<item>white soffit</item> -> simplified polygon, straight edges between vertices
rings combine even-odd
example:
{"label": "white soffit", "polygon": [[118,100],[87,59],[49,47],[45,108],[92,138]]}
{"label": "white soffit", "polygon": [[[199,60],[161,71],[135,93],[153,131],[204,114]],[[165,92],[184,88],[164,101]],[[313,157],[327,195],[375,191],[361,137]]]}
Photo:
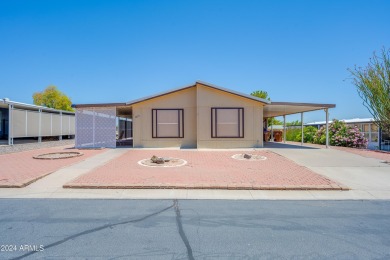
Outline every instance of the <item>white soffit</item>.
{"label": "white soffit", "polygon": [[333,104],[322,104],[306,103],[302,103],[280,102],[273,102],[270,104],[265,106],[264,109],[264,117],[274,117],[293,114],[318,110],[329,108],[333,108],[336,106]]}

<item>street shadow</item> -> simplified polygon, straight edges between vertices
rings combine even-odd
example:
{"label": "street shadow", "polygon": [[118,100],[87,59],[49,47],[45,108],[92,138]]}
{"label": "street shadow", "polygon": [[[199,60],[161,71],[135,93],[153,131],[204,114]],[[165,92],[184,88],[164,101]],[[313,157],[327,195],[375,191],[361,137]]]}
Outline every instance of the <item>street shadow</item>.
{"label": "street shadow", "polygon": [[274,142],[264,142],[264,148],[282,149],[321,149],[316,147],[305,146],[290,144]]}

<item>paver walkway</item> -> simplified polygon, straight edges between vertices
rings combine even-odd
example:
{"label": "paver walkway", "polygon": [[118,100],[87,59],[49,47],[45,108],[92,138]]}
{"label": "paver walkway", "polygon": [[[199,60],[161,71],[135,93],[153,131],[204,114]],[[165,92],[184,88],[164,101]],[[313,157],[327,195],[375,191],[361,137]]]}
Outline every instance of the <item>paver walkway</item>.
{"label": "paver walkway", "polygon": [[[19,188],[24,187],[37,180],[49,174],[58,170],[63,167],[68,166],[86,159],[102,152],[104,150],[83,150],[71,149],[72,146],[64,146],[62,147],[57,147],[33,150],[21,152],[0,155],[0,188],[13,188],[11,187]],[[79,151],[83,153],[83,156],[65,159],[51,160],[43,160],[33,159],[33,157],[41,154],[57,152],[63,152],[65,151]]]}
{"label": "paver walkway", "polygon": [[[210,189],[274,189],[305,190],[332,189],[336,190],[347,189],[346,187],[293,162],[280,155],[266,150],[249,152],[249,153],[267,157],[267,160],[255,161],[244,161],[231,158],[234,154],[245,153],[237,151],[213,151],[141,150],[129,150],[129,151],[115,159],[66,184],[63,188],[138,188],[142,189],[149,188]],[[143,159],[149,158],[153,155],[183,159],[188,162],[185,166],[172,168],[146,167],[136,163]]]}

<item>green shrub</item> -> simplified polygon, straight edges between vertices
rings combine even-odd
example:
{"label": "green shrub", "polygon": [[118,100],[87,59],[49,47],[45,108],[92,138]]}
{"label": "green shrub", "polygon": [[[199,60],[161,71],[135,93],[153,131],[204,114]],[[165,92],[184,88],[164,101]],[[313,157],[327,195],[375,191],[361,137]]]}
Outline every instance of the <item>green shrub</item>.
{"label": "green shrub", "polygon": [[[317,128],[312,126],[307,126],[305,127],[304,128],[304,143],[313,143],[314,139],[315,136],[317,132]],[[299,129],[300,130],[295,139],[295,141],[300,142],[301,142],[301,130]]]}
{"label": "green shrub", "polygon": [[301,129],[299,128],[290,128],[286,130],[286,140],[289,141],[296,141],[296,140],[298,133],[300,136]]}

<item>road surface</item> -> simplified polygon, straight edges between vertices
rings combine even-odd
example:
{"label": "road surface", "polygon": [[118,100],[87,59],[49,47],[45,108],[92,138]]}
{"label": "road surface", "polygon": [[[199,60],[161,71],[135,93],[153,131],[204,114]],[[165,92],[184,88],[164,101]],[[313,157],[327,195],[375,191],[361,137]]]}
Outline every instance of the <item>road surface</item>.
{"label": "road surface", "polygon": [[58,259],[390,259],[390,201],[246,201],[216,200],[82,200],[60,199],[0,199],[0,242],[1,246],[0,259],[39,259],[43,258]]}

